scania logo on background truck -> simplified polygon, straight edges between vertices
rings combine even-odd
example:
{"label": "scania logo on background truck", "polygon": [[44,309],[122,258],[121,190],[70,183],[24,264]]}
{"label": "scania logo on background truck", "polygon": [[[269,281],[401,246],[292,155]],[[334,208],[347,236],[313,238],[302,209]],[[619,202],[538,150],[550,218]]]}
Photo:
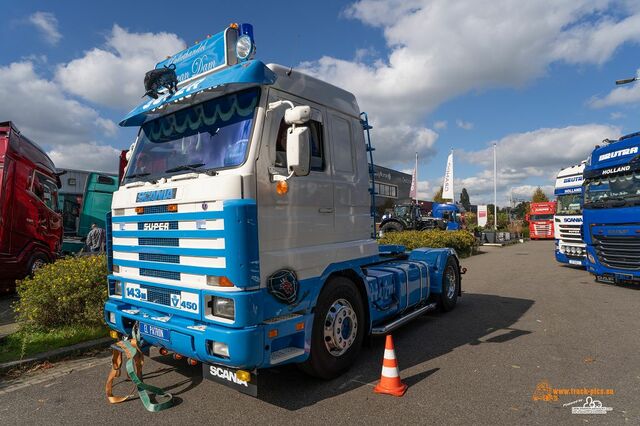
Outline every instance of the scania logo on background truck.
{"label": "scania logo on background truck", "polygon": [[602,161],[610,159],[638,153],[638,148],[637,146],[635,147],[627,148],[600,155],[598,159],[600,161]]}
{"label": "scania logo on background truck", "polygon": [[172,189],[167,189],[152,191],[139,192],[136,197],[136,202],[160,201],[161,200],[174,199],[176,194],[176,188],[170,188]]}

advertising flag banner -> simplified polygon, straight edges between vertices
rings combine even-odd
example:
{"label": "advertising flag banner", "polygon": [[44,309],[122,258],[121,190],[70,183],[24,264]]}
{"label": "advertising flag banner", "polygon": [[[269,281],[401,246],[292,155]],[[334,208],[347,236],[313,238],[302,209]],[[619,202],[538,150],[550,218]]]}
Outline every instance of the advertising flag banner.
{"label": "advertising flag banner", "polygon": [[487,205],[478,205],[477,210],[477,216],[478,226],[484,227],[487,223],[488,214],[487,211]]}
{"label": "advertising flag banner", "polygon": [[444,176],[443,187],[442,198],[446,200],[454,200],[453,177],[453,152],[451,152],[448,157],[446,170]]}

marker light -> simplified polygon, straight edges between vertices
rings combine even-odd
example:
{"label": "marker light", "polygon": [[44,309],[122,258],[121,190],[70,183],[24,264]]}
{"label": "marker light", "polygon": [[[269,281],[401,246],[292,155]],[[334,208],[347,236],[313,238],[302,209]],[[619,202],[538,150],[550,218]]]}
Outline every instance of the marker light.
{"label": "marker light", "polygon": [[284,195],[288,193],[288,183],[285,181],[278,181],[276,185],[276,193],[279,195]]}
{"label": "marker light", "polygon": [[113,324],[117,323],[116,322],[116,317],[115,313],[111,312],[109,314],[109,322]]}
{"label": "marker light", "polygon": [[[114,283],[114,295],[121,296],[122,294],[122,282],[117,280]],[[115,273],[115,270],[114,271]]]}
{"label": "marker light", "polygon": [[247,60],[253,52],[254,47],[250,37],[246,35],[242,35],[244,36],[239,37],[237,41],[236,48],[236,56],[241,60]]}
{"label": "marker light", "polygon": [[109,334],[112,339],[119,339],[119,335],[117,331],[113,330],[110,330]]}
{"label": "marker light", "polygon": [[243,370],[238,370],[237,369],[236,374],[237,379],[246,382],[250,382],[251,378],[251,374],[249,371]]}
{"label": "marker light", "polygon": [[171,204],[167,205],[167,211],[170,212],[177,212],[178,210],[178,205],[176,204]]}
{"label": "marker light", "polygon": [[161,348],[160,347],[159,352],[162,356],[165,356],[169,354],[169,351],[165,348]]}
{"label": "marker light", "polygon": [[278,331],[277,329],[273,329],[268,331],[268,337],[270,338],[274,338],[278,336]]}
{"label": "marker light", "polygon": [[112,272],[117,273],[119,273],[120,272],[119,265],[114,264],[112,267]]}
{"label": "marker light", "polygon": [[135,207],[135,212],[138,214],[143,214],[144,212],[144,207],[140,207],[142,206],[138,207]]}
{"label": "marker light", "polygon": [[188,358],[187,361],[187,363],[191,366],[196,366],[198,363],[198,361],[192,358]]}
{"label": "marker light", "polygon": [[223,276],[219,278],[218,285],[222,287],[232,287],[235,285],[231,282],[232,281],[225,276]]}

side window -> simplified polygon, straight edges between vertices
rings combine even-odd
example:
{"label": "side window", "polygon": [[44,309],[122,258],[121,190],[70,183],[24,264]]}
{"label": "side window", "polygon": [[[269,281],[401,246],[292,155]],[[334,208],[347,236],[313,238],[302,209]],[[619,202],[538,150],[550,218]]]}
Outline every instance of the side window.
{"label": "side window", "polygon": [[353,163],[353,156],[350,125],[348,121],[336,115],[332,115],[331,131],[331,141],[334,153],[333,161],[335,168],[335,170],[352,174],[354,170]]}
{"label": "side window", "polygon": [[[325,167],[325,156],[323,132],[323,126],[319,121],[311,120],[306,124],[309,127],[311,151],[311,171],[323,171]],[[276,157],[275,166],[287,168],[286,155],[287,133],[288,126],[283,118],[280,124],[276,141]]]}
{"label": "side window", "polygon": [[52,210],[55,210],[57,206],[57,185],[53,181],[41,174],[36,171],[33,180],[32,190],[33,194],[41,200],[46,206]]}

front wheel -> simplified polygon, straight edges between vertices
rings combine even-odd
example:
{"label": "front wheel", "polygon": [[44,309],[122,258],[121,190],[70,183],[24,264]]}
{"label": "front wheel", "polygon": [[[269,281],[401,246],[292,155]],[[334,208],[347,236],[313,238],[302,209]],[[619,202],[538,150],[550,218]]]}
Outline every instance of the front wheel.
{"label": "front wheel", "polygon": [[400,223],[392,221],[386,223],[381,227],[380,232],[381,236],[382,236],[387,233],[394,232],[398,232],[403,231],[403,227]]}
{"label": "front wheel", "polygon": [[41,253],[37,252],[32,255],[32,256],[29,262],[27,271],[29,276],[33,277],[36,271],[45,265],[49,260],[47,256]]}
{"label": "front wheel", "polygon": [[325,379],[335,378],[350,368],[355,361],[361,348],[366,328],[364,320],[364,310],[363,303],[358,290],[352,281],[343,277],[335,277],[328,281],[321,293],[315,311],[311,340],[310,357],[305,363],[301,364],[302,370],[311,375]]}
{"label": "front wheel", "polygon": [[438,306],[442,312],[447,312],[452,310],[455,308],[460,289],[460,273],[458,265],[455,259],[451,255],[447,261],[442,278],[442,290],[438,300]]}

